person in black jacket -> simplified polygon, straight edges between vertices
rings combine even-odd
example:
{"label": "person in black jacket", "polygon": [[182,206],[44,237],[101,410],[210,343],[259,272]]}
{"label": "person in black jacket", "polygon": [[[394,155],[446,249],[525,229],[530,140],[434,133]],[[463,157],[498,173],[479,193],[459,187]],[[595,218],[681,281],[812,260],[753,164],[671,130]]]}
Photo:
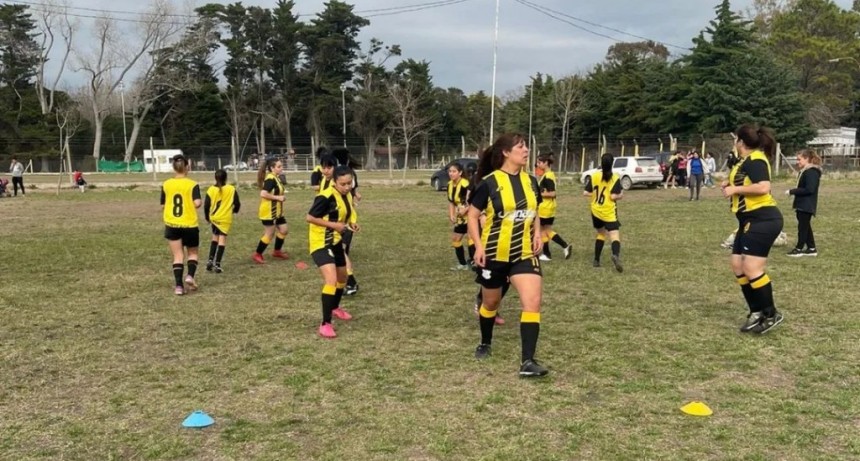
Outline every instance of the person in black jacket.
{"label": "person in black jacket", "polygon": [[798,238],[796,246],[787,255],[791,257],[817,256],[817,251],[811,226],[811,219],[816,214],[820,179],[822,174],[821,165],[821,158],[812,150],[802,150],[797,155],[797,164],[801,169],[798,179],[797,187],[786,192],[794,197],[793,208],[795,209],[798,222]]}

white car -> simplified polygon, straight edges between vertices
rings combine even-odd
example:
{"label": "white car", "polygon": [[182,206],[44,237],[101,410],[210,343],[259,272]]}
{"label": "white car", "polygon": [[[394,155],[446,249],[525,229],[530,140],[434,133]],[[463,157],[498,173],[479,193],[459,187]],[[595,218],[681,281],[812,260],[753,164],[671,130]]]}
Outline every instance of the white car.
{"label": "white car", "polygon": [[[248,163],[244,162],[238,162],[238,170],[241,171],[245,171],[249,169]],[[228,164],[223,166],[223,169],[227,171],[232,171],[234,170],[234,166],[232,164]]]}
{"label": "white car", "polygon": [[[658,163],[653,157],[615,157],[613,165],[613,172],[619,175],[621,185],[624,190],[629,190],[633,185],[644,184],[650,188],[654,188],[660,185],[664,179]],[[599,167],[585,171],[581,175],[580,180],[584,184],[587,176],[599,171]]]}

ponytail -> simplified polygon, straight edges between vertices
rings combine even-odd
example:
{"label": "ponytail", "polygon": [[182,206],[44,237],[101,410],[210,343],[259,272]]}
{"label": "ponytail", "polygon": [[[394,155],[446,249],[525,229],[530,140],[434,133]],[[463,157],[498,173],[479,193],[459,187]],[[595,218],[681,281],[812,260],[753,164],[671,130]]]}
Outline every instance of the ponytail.
{"label": "ponytail", "polygon": [[216,187],[220,188],[224,186],[226,184],[227,178],[227,172],[223,169],[217,169],[214,174]]}
{"label": "ponytail", "polygon": [[182,154],[177,154],[172,159],[172,165],[173,169],[176,173],[183,174],[187,173],[188,161]]}
{"label": "ponytail", "polygon": [[474,183],[477,183],[492,172],[502,167],[505,159],[504,152],[512,150],[515,146],[524,141],[524,137],[520,134],[506,133],[499,136],[494,143],[484,150],[479,159]]}
{"label": "ponytail", "polygon": [[769,159],[773,159],[776,154],[776,144],[774,132],[769,128],[747,124],[742,126],[735,132],[735,136],[743,142],[748,148],[762,150]]}
{"label": "ponytail", "polygon": [[809,149],[805,149],[800,151],[797,155],[807,160],[811,164],[817,166],[822,166],[822,160],[815,150]]}
{"label": "ponytail", "polygon": [[264,186],[265,179],[268,172],[271,172],[276,164],[279,160],[274,157],[270,157],[260,164],[261,166],[257,174],[257,184],[259,189],[262,190]]}
{"label": "ponytail", "polygon": [[601,169],[602,175],[601,182],[609,182],[611,179],[613,174],[612,171],[612,167],[614,162],[614,158],[612,154],[607,153],[602,155],[601,160]]}

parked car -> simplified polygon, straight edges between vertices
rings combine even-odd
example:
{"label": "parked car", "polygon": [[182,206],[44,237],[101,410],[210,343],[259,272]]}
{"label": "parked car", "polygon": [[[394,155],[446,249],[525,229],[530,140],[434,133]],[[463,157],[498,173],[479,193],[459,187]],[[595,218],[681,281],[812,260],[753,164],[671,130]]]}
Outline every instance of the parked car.
{"label": "parked car", "polygon": [[449,179],[448,174],[448,170],[451,164],[455,163],[459,163],[464,169],[468,169],[470,164],[476,167],[478,160],[477,158],[459,158],[450,162],[443,168],[433,173],[430,180],[430,184],[435,190],[440,191],[446,190]]}
{"label": "parked car", "polygon": [[[652,157],[615,157],[613,165],[613,172],[619,175],[621,185],[624,190],[628,190],[634,185],[643,184],[650,188],[655,188],[661,184],[663,180],[663,175],[656,159]],[[582,183],[585,183],[586,177],[599,170],[599,168],[593,168],[582,173],[580,179]]]}
{"label": "parked car", "polygon": [[[249,170],[249,165],[245,162],[238,162],[238,170],[240,171],[244,171]],[[227,171],[233,171],[235,168],[233,164],[228,164],[223,166],[223,169]]]}

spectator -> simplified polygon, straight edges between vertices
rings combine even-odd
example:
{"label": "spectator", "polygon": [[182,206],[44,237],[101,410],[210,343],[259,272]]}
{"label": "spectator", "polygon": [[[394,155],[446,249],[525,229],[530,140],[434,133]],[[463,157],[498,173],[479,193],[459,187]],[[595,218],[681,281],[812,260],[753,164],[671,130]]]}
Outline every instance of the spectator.
{"label": "spectator", "polygon": [[83,173],[79,170],[75,170],[74,174],[73,175],[73,180],[74,182],[79,188],[82,193],[86,191],[85,190],[87,183],[84,179],[83,177]]}
{"label": "spectator", "polygon": [[715,160],[711,152],[706,152],[704,161],[705,165],[705,183],[704,183],[706,187],[715,187],[713,180],[713,176],[716,171],[716,165]]}
{"label": "spectator", "polygon": [[687,184],[687,166],[688,158],[689,154],[685,152],[681,152],[679,157],[677,170],[676,175],[676,180],[678,187],[685,187]]}
{"label": "spectator", "polygon": [[12,182],[14,191],[14,195],[17,196],[18,191],[18,187],[20,186],[22,195],[25,195],[24,181],[23,180],[24,167],[22,163],[18,162],[16,157],[12,157],[9,171],[11,172],[12,178]]}
{"label": "spectator", "polygon": [[686,172],[688,180],[688,186],[690,190],[690,195],[689,200],[693,201],[693,194],[695,189],[695,200],[699,200],[700,193],[706,168],[704,162],[699,157],[698,152],[693,151],[688,159],[686,167]]}
{"label": "spectator", "polygon": [[818,256],[811,223],[812,216],[816,215],[819,186],[822,173],[821,166],[821,158],[813,150],[802,150],[797,155],[797,164],[801,169],[796,187],[791,189],[785,193],[794,196],[793,207],[796,211],[798,226],[798,239],[795,247],[787,254],[792,257],[809,256]]}

